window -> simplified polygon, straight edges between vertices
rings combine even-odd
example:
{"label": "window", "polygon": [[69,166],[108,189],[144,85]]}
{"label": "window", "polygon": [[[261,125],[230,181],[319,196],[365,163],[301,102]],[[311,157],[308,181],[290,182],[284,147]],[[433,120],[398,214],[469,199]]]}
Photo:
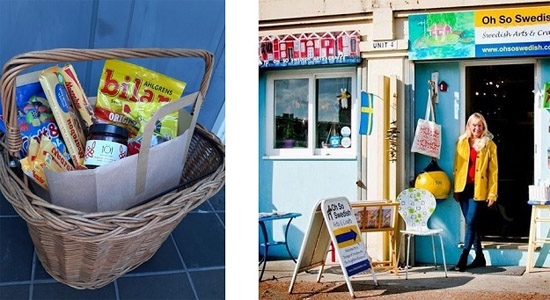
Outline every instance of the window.
{"label": "window", "polygon": [[266,138],[266,151],[268,156],[291,158],[317,157],[354,158],[355,152],[356,134],[353,134],[355,125],[356,106],[355,75],[354,69],[330,69],[332,70],[288,71],[273,72],[267,75]]}

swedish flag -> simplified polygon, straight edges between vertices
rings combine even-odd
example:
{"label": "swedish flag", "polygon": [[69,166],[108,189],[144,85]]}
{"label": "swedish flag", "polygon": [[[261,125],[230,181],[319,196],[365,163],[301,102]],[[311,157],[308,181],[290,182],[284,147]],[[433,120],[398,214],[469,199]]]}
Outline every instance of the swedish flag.
{"label": "swedish flag", "polygon": [[360,125],[359,134],[364,135],[369,135],[372,133],[373,121],[373,94],[362,91],[361,94],[361,118]]}

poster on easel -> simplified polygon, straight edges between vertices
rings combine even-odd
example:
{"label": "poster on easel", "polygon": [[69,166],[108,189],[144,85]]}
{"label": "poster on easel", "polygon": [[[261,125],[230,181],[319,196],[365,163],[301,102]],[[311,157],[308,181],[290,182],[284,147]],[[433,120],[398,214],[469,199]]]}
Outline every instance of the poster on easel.
{"label": "poster on easel", "polygon": [[351,296],[354,297],[354,291],[350,279],[351,276],[370,270],[375,285],[378,285],[374,271],[371,264],[371,259],[367,252],[365,244],[362,239],[355,215],[347,198],[343,197],[338,197],[334,198],[326,198],[319,201],[313,209],[308,229],[304,238],[298,259],[288,292],[292,293],[293,287],[298,273],[306,271],[316,267],[320,267],[317,282],[319,282],[324,268],[328,250],[331,242],[332,242],[346,282]]}

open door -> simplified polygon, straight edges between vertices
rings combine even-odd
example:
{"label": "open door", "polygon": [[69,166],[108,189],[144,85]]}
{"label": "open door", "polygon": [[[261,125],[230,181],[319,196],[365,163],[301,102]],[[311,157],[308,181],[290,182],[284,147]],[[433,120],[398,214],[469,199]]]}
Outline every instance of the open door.
{"label": "open door", "polygon": [[497,205],[484,209],[480,222],[482,241],[513,242],[527,242],[528,237],[531,208],[527,203],[528,195],[528,185],[533,183],[534,169],[534,98],[535,63],[522,63],[521,64],[485,65],[466,66],[466,117],[475,112],[480,112],[486,119],[489,131],[493,134],[497,149],[499,169],[498,196]]}

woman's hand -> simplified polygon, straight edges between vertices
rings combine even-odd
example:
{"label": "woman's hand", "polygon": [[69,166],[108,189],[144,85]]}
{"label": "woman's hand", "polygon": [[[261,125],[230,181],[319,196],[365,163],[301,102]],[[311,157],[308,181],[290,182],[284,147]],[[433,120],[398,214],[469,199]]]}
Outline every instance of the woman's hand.
{"label": "woman's hand", "polygon": [[492,200],[487,200],[488,203],[487,206],[490,207],[496,202]]}

